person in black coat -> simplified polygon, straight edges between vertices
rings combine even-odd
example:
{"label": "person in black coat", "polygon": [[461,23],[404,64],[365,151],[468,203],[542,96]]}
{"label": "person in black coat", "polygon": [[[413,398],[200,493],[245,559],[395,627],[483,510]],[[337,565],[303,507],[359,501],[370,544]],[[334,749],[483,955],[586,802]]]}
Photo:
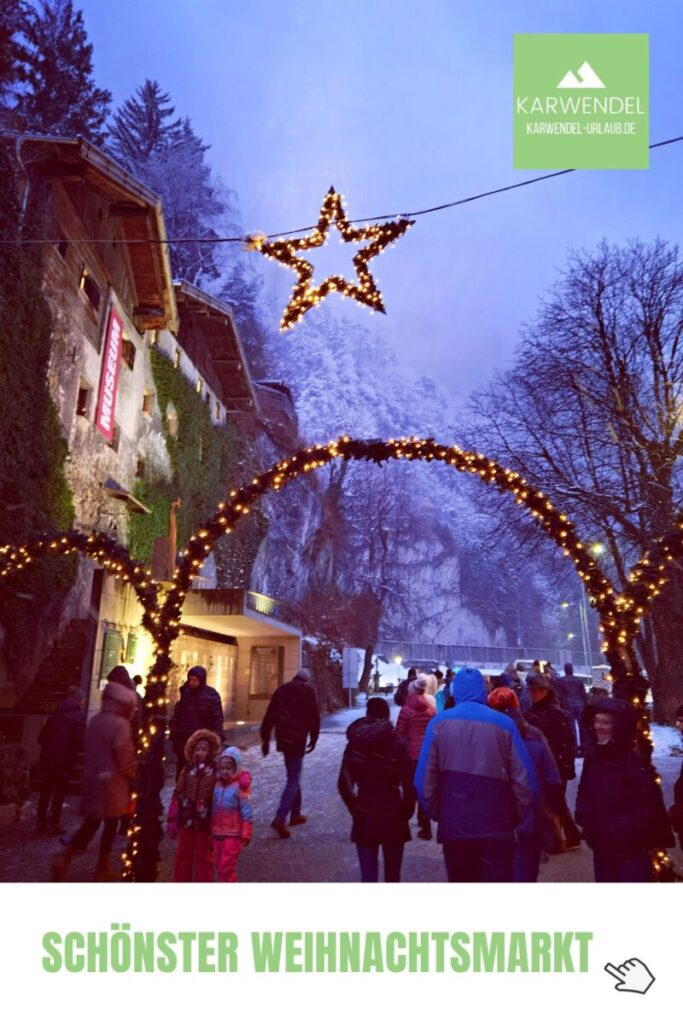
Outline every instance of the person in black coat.
{"label": "person in black coat", "polygon": [[41,747],[40,761],[41,785],[37,811],[36,833],[41,836],[47,832],[51,835],[58,835],[60,831],[60,820],[63,803],[69,781],[83,748],[86,719],[84,710],[85,694],[78,686],[70,686],[66,695],[44,724],[38,736],[38,741]]}
{"label": "person in black coat", "polygon": [[223,735],[224,718],[220,695],[214,688],[208,685],[206,669],[201,666],[195,666],[189,670],[187,680],[180,688],[180,698],[174,708],[170,723],[170,737],[176,760],[176,781],[186,763],[184,752],[187,740],[199,729],[206,729],[216,734],[222,741]]}
{"label": "person in black coat", "polygon": [[417,678],[417,668],[411,667],[406,678],[400,682],[394,695],[394,702],[397,706],[402,707],[404,706],[408,695],[410,683]]}
{"label": "person in black coat", "polygon": [[558,705],[552,682],[545,675],[535,674],[528,677],[527,688],[532,704],[524,713],[528,722],[542,731],[545,736],[559,770],[562,781],[562,797],[559,818],[565,837],[564,850],[574,849],[580,846],[581,836],[566,801],[566,788],[568,782],[576,777],[575,765],[576,747],[576,738],[571,718]]}
{"label": "person in black coat", "polygon": [[653,766],[635,747],[637,714],[626,701],[608,698],[588,707],[584,721],[594,735],[594,746],[586,755],[579,785],[576,807],[576,816],[587,842],[593,851],[595,880],[599,882],[644,882],[653,880],[651,853],[653,849],[674,846],[674,840],[668,822],[660,786]]}
{"label": "person in black coat", "polygon": [[390,720],[389,705],[381,698],[371,698],[367,704],[367,716],[352,723],[347,730],[348,743],[344,754],[338,781],[338,789],[353,818],[351,841],[356,843],[362,882],[378,882],[378,862],[380,845],[384,856],[384,878],[386,882],[399,882],[405,842],[411,839],[409,824],[414,808],[414,793],[411,762],[405,744],[396,734]]}
{"label": "person in black coat", "polygon": [[286,825],[287,814],[291,825],[303,825],[307,819],[301,812],[302,798],[300,781],[305,753],[313,752],[319,736],[320,718],[316,696],[310,684],[311,676],[309,669],[301,667],[292,680],[277,688],[272,697],[261,725],[262,752],[264,757],[269,754],[270,736],[274,728],[277,750],[284,754],[286,773],[286,782],[276,814],[270,825],[282,839],[289,838],[290,833]]}

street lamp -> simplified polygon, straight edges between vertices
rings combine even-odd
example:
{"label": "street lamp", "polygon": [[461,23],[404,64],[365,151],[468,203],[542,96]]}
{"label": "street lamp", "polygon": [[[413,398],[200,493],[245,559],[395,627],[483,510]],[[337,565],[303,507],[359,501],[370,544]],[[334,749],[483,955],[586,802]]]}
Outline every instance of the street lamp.
{"label": "street lamp", "polygon": [[396,666],[400,666],[402,663],[403,659],[401,655],[396,655],[393,657],[393,661]]}
{"label": "street lamp", "polygon": [[[561,602],[560,607],[565,610],[570,607],[575,606],[578,611],[584,656],[589,674],[592,672],[593,655],[590,634],[590,626],[588,612],[588,605],[585,592],[581,588],[580,598],[578,602],[571,602],[565,601]],[[576,634],[572,632],[566,634],[567,641],[575,638]],[[597,544],[592,547],[602,547],[604,551],[604,546]]]}

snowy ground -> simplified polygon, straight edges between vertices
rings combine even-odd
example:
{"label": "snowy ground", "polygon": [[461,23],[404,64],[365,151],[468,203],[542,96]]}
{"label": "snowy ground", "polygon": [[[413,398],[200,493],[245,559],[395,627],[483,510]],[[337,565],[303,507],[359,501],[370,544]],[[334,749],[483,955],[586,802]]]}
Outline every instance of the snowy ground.
{"label": "snowy ground", "polygon": [[[349,840],[350,818],[337,793],[337,779],[348,723],[363,714],[362,700],[358,708],[338,712],[325,718],[317,749],[306,760],[303,779],[304,812],[310,816],[308,824],[293,830],[290,840],[279,840],[269,827],[284,780],[282,756],[273,752],[264,760],[255,737],[244,753],[244,766],[252,772],[255,814],[255,838],[239,859],[239,872],[242,882],[290,881],[347,882],[359,880],[355,849]],[[29,808],[25,820],[0,828],[0,881],[48,881],[51,858],[58,848],[54,839],[35,838],[33,809]],[[406,847],[403,874],[404,881],[421,882],[446,881],[440,847],[434,842],[413,839]],[[592,860],[589,849],[577,850],[551,858],[541,869],[540,882],[592,882]],[[661,775],[665,802],[671,803],[673,785],[681,769],[681,757],[670,755],[670,748],[678,743],[676,730],[654,726],[655,763]],[[70,878],[75,881],[89,881],[92,877],[97,848],[93,848],[73,863]],[[170,881],[175,845],[165,838],[161,848],[160,881]],[[77,798],[71,798],[65,810],[63,824],[71,830],[78,821]],[[568,802],[573,806],[577,782],[572,782],[568,790]],[[672,854],[683,870],[683,859],[679,850]],[[163,798],[168,802],[172,787],[170,778]],[[119,839],[116,849],[122,850],[126,841]]]}

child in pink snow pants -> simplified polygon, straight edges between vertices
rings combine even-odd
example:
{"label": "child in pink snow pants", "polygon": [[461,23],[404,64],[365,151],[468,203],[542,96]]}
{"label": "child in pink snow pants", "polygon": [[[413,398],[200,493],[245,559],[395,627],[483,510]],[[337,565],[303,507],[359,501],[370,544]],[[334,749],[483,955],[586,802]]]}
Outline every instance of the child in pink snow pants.
{"label": "child in pink snow pants", "polygon": [[238,747],[232,746],[224,750],[218,761],[216,784],[213,793],[211,832],[217,878],[219,882],[237,882],[237,860],[242,850],[251,840],[253,829],[251,798],[251,776],[249,772],[240,770],[241,756]]}

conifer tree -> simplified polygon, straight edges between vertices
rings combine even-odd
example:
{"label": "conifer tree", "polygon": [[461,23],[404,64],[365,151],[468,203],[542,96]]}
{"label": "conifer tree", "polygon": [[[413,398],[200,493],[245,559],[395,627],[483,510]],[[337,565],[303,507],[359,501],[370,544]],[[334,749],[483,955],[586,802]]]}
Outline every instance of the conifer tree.
{"label": "conifer tree", "polygon": [[125,165],[136,164],[150,157],[152,153],[162,151],[178,142],[181,134],[182,119],[172,120],[175,109],[171,104],[169,94],[163,92],[157,81],[147,79],[124,103],[114,115],[110,127],[110,149]]}
{"label": "conifer tree", "polygon": [[26,86],[19,97],[16,111],[18,128],[33,132],[66,136],[80,135],[97,145],[103,145],[105,137],[104,128],[111,101],[111,93],[97,87],[93,79],[92,44],[88,42],[81,10],[74,10],[73,0],[40,0],[38,6],[28,8],[23,34],[25,43],[23,76]]}
{"label": "conifer tree", "polygon": [[229,198],[212,179],[211,169],[205,155],[209,147],[196,135],[188,118],[172,119],[175,112],[168,93],[163,92],[158,82],[147,79],[115,114],[111,123],[112,155],[162,199],[168,237],[180,241],[170,246],[173,275],[197,285],[205,285],[220,276],[218,247],[194,239],[210,239],[217,236],[214,226],[220,222],[227,230],[226,217],[231,215]]}
{"label": "conifer tree", "polygon": [[17,100],[17,91],[24,74],[23,63],[25,52],[22,36],[25,28],[28,10],[24,0],[9,0],[0,6],[0,127],[13,128],[13,115]]}

